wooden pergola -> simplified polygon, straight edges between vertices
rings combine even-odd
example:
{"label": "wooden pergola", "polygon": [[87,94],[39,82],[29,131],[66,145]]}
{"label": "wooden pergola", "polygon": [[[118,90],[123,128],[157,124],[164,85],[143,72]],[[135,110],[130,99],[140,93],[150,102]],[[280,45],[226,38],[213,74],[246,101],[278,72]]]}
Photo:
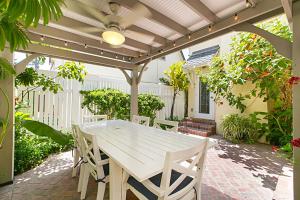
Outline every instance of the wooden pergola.
{"label": "wooden pergola", "polygon": [[[17,71],[21,72],[30,61],[40,55],[45,55],[50,57],[59,58],[115,68],[119,68],[124,74],[127,81],[131,86],[131,114],[138,114],[137,104],[138,86],[145,66],[152,60],[233,31],[243,31],[255,33],[267,39],[276,49],[280,54],[294,61],[293,72],[295,76],[300,75],[300,1],[282,0],[216,0],[212,1],[204,0],[113,0],[121,5],[118,15],[125,16],[130,13],[137,2],[146,6],[152,15],[139,19],[125,30],[125,43],[118,48],[114,48],[102,40],[100,32],[85,32],[82,27],[94,28],[104,27],[93,13],[102,12],[103,15],[108,14],[99,2],[91,0],[65,0],[66,5],[62,8],[64,15],[59,21],[52,21],[46,26],[40,25],[36,28],[30,28],[27,33],[32,42],[27,49],[19,49],[32,55],[16,66]],[[274,35],[253,25],[255,23],[284,13],[286,14],[294,34],[293,44],[285,39]],[[0,183],[13,180],[13,125],[9,129],[10,133],[7,140],[8,144],[4,152],[6,161],[10,160],[4,170],[0,175]],[[296,189],[296,185],[300,185],[300,149],[294,149],[295,160],[294,171],[295,199],[300,199],[300,191]],[[300,121],[300,86],[296,85],[293,90],[294,114],[294,122]],[[12,103],[14,98],[14,83],[13,79],[5,81]],[[294,138],[300,137],[300,123],[294,123]],[[6,54],[7,58],[12,59],[12,55]],[[92,12],[88,12],[84,7],[88,7]],[[0,164],[4,157],[0,154]],[[11,112],[11,121],[15,117]]]}

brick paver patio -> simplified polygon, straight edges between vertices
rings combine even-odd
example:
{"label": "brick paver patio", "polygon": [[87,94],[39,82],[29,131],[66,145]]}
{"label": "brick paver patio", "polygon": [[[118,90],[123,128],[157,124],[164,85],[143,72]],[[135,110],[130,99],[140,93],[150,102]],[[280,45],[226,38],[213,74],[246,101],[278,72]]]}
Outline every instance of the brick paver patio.
{"label": "brick paver patio", "polygon": [[[253,145],[241,144],[243,145],[237,145],[229,143],[217,136],[219,140],[219,145],[214,149],[209,150],[208,154],[207,165],[204,175],[202,190],[202,199],[207,200],[241,199],[254,200],[262,200],[275,199],[286,200],[291,199],[291,187],[288,186],[292,181],[291,173],[293,169],[286,159],[279,157],[272,152],[270,145],[257,144]],[[79,193],[76,192],[78,178],[71,178],[72,158],[71,152],[66,152],[51,157],[40,166],[21,175],[16,176],[14,184],[0,188],[0,200],[35,200],[39,199],[44,200],[51,200],[62,199],[67,200],[72,199],[79,199]],[[94,181],[90,179],[86,200],[96,199],[96,185]],[[132,194],[128,194],[128,199],[136,199]],[[108,191],[106,191],[106,199],[108,199]],[[279,184],[280,180],[285,180]]]}

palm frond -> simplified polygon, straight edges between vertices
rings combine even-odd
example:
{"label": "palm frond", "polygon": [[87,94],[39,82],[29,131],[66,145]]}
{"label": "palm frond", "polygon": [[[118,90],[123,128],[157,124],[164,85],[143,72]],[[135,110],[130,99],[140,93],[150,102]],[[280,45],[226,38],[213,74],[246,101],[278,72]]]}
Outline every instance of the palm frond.
{"label": "palm frond", "polygon": [[16,73],[16,72],[12,65],[11,65],[7,59],[0,57],[0,80],[2,80],[11,75],[15,75]]}

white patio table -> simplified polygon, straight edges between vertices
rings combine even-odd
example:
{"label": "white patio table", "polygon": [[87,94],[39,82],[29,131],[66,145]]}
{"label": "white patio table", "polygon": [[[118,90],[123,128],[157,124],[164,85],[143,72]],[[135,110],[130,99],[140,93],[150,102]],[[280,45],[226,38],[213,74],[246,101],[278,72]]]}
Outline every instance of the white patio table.
{"label": "white patio table", "polygon": [[[203,142],[203,137],[193,137],[182,134],[162,130],[151,127],[147,127],[131,122],[119,120],[110,120],[106,121],[102,121],[88,124],[80,127],[84,132],[92,135],[96,135],[98,146],[99,144],[100,149],[110,157],[110,200],[121,200],[122,179],[123,171],[124,170],[134,177],[137,180],[141,182],[149,178],[162,172],[164,165],[165,156],[166,152],[170,151],[172,152],[186,149]],[[210,138],[209,147],[215,146],[216,141]]]}

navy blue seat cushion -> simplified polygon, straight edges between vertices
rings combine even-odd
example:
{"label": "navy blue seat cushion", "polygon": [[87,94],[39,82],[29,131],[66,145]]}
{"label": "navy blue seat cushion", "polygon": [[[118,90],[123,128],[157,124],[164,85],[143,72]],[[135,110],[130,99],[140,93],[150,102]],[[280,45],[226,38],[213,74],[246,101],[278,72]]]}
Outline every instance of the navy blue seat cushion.
{"label": "navy blue seat cushion", "polygon": [[[132,186],[134,188],[139,192],[144,195],[147,199],[152,200],[157,200],[158,198],[158,197],[145,187],[142,183],[137,181],[136,179],[131,176],[130,176],[128,180],[128,184]],[[193,179],[192,177],[187,176],[175,189],[171,194],[173,194],[179,191],[187,186]],[[162,176],[162,173],[159,174],[149,179],[150,181],[158,187],[160,187],[161,180]],[[180,176],[182,174],[174,170],[172,170],[171,177],[171,182],[170,180],[171,186]]]}

